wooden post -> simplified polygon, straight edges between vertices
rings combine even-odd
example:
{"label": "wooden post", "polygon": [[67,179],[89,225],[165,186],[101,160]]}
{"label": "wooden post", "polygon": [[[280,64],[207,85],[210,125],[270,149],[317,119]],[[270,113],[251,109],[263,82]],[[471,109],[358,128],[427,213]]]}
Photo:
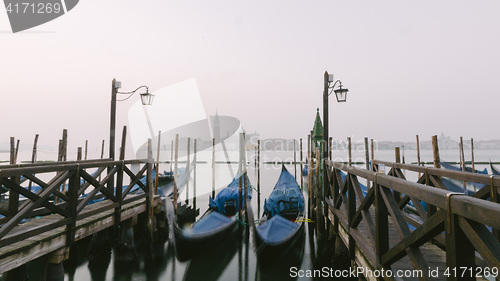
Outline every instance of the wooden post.
{"label": "wooden post", "polygon": [[103,159],[104,155],[105,140],[102,140],[101,154],[100,158]]}
{"label": "wooden post", "polygon": [[464,151],[463,138],[461,135],[460,139],[460,143],[459,147],[460,151],[460,159],[461,159],[460,163],[462,170],[463,171],[465,172],[466,171],[465,160]]}
{"label": "wooden post", "polygon": [[88,140],[86,140],[85,143],[85,158],[83,159],[87,160],[88,154]]}
{"label": "wooden post", "polygon": [[[417,163],[419,167],[421,165],[420,152],[419,139],[419,135],[416,135],[416,139],[417,151]],[[418,178],[420,179],[421,173],[420,175],[420,171],[418,174]]]}
{"label": "wooden post", "polygon": [[[465,162],[464,147],[463,142],[463,138],[461,135],[460,140],[459,146],[460,152],[460,163],[462,171],[465,172],[466,170]],[[467,188],[467,181],[464,180],[463,183],[464,190],[468,189]]]}
{"label": "wooden post", "polygon": [[128,127],[124,126],[122,132],[122,139],[121,143],[120,150],[119,160],[123,160],[125,159],[126,143],[127,128]]}
{"label": "wooden post", "polygon": [[434,161],[434,168],[441,168],[439,151],[438,144],[438,142],[437,135],[436,135],[432,136],[432,138],[433,153]]}
{"label": "wooden post", "polygon": [[177,210],[177,205],[178,193],[177,181],[178,161],[178,150],[179,134],[176,134],[175,139],[175,151],[174,170],[174,190],[173,199],[175,213]]}
{"label": "wooden post", "polygon": [[296,180],[297,178],[297,167],[296,163],[297,165],[296,160],[296,141],[294,138],[293,142],[294,152],[294,176]]}
{"label": "wooden post", "polygon": [[401,147],[395,147],[395,162],[397,163],[401,163],[400,148]]}
{"label": "wooden post", "polygon": [[[9,190],[9,198],[8,209],[11,215],[11,216],[15,216],[15,214],[17,214],[19,206],[19,193],[16,192],[10,189]],[[15,139],[16,138],[12,137],[10,139],[10,164],[16,164],[17,158],[16,156]],[[19,176],[15,176],[10,178],[13,182],[19,183],[20,178]]]}
{"label": "wooden post", "polygon": [[260,148],[260,140],[258,140],[257,147],[258,148],[257,153],[257,183],[258,203],[257,201],[258,207],[258,214],[257,218],[260,218],[260,202],[261,197],[260,190]]}
{"label": "wooden post", "polygon": [[77,161],[81,161],[82,159],[82,147],[78,147],[77,150]]}
{"label": "wooden post", "polygon": [[[373,162],[374,159],[374,142],[372,138],[371,140],[371,158]],[[373,171],[373,163],[371,166],[371,170]]]}
{"label": "wooden post", "polygon": [[316,222],[318,238],[318,242],[323,240],[323,227],[321,201],[322,199],[320,195],[321,181],[320,168],[321,154],[320,149],[318,146],[316,149],[316,175],[315,192],[316,198],[315,202],[316,216]]}
{"label": "wooden post", "polygon": [[243,193],[242,195],[243,189],[243,139],[243,133],[240,133],[239,138],[239,167],[238,171],[239,179],[238,200],[238,208],[239,218],[241,221],[242,215],[242,207]]}
{"label": "wooden post", "polygon": [[248,184],[247,175],[247,171],[245,168],[244,177],[244,202],[245,218],[245,222],[249,223],[248,222],[248,214],[247,210],[248,194]]}
{"label": "wooden post", "polygon": [[351,142],[351,137],[349,137],[347,138],[348,142],[348,165],[351,166],[352,164],[352,154],[351,149],[352,151]]}
{"label": "wooden post", "polygon": [[215,138],[213,138],[212,141],[212,197],[214,200],[215,196]]}
{"label": "wooden post", "polygon": [[174,142],[172,139],[171,144],[171,152],[170,157],[171,155],[170,164],[170,174],[172,175],[173,158],[174,152]]}
{"label": "wooden post", "polygon": [[312,135],[308,135],[308,171],[307,175],[308,181],[308,196],[309,216],[313,215],[312,214],[313,203],[312,184],[312,169],[313,165],[312,158]]}
{"label": "wooden post", "polygon": [[161,129],[158,133],[158,137],[157,152],[156,170],[155,177],[154,194],[157,195],[158,193],[159,176],[160,170],[159,166],[160,164],[160,158],[161,140]]}
{"label": "wooden post", "polygon": [[302,191],[303,189],[303,158],[302,141],[302,137],[300,140],[300,187]]}
{"label": "wooden post", "polygon": [[194,164],[193,171],[193,209],[196,217],[196,196],[197,196],[196,192],[196,188],[197,178],[196,180],[197,174],[197,140],[195,137],[194,142],[194,153],[193,160]]}
{"label": "wooden post", "polygon": [[[35,163],[37,159],[37,144],[39,136],[37,133],[35,136],[33,147],[31,163]],[[32,182],[30,179],[29,184],[29,191],[31,191],[32,186]]]}
{"label": "wooden post", "polygon": [[186,204],[189,203],[189,187],[190,169],[190,137],[188,137],[187,142],[187,158],[186,171],[187,175],[186,190]]}
{"label": "wooden post", "polygon": [[472,172],[475,173],[475,169],[474,156],[474,147],[473,138],[471,138],[471,160],[472,168]]}
{"label": "wooden post", "polygon": [[332,156],[333,144],[333,139],[331,136],[329,139],[329,160],[332,160]]}
{"label": "wooden post", "polygon": [[[368,138],[366,137],[364,138],[365,152],[365,166],[366,170],[370,170],[370,160],[369,155]],[[367,184],[366,186],[368,190],[370,187],[370,182],[367,178],[366,182]]]}
{"label": "wooden post", "polygon": [[[122,161],[120,169],[117,173],[116,187],[114,192],[116,200],[117,205],[114,210],[114,214],[115,222],[114,229],[114,233],[119,233],[119,225],[121,221],[121,209],[123,202],[123,183],[124,169],[125,165],[124,164],[125,154],[126,142],[127,128],[128,127],[124,126],[122,132],[122,138],[121,142],[119,160]],[[103,142],[103,149],[104,147],[104,140]]]}
{"label": "wooden post", "polygon": [[148,140],[148,150],[147,177],[147,186],[148,194],[146,208],[147,208],[148,220],[148,229],[150,241],[154,240],[153,239],[153,220],[154,216],[153,209],[153,191],[154,193],[153,187],[153,183],[152,172],[154,160],[153,161],[152,141],[150,137]]}
{"label": "wooden post", "polygon": [[[437,135],[433,135],[435,136],[432,136],[432,140],[434,164],[434,168],[441,168],[439,151]],[[435,206],[428,204],[427,213],[428,218],[432,216],[437,210],[436,206]],[[429,179],[430,175],[426,174],[426,184],[430,183]]]}

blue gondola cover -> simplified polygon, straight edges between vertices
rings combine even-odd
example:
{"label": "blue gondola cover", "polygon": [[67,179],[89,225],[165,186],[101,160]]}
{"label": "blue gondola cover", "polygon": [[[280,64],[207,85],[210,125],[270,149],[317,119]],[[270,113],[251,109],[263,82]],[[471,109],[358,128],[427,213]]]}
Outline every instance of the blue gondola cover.
{"label": "blue gondola cover", "polygon": [[304,210],[304,198],[299,188],[294,177],[283,167],[282,172],[273,190],[268,199],[264,204],[264,214],[269,217],[273,217],[277,214],[284,216],[287,210],[294,209],[300,212]]}
{"label": "blue gondola cover", "polygon": [[278,243],[284,239],[282,238],[292,235],[299,226],[299,224],[295,223],[284,218],[278,215],[273,217],[269,220],[262,224],[255,226],[260,235],[263,240],[268,244]]}
{"label": "blue gondola cover", "polygon": [[[240,172],[238,174],[228,186],[220,191],[213,200],[209,195],[209,207],[216,210],[218,212],[227,215],[232,215],[225,212],[227,211],[225,207],[228,204],[225,202],[232,201],[235,207],[235,211],[238,211],[239,201],[239,179],[241,178],[244,185],[244,179]],[[251,199],[252,197],[252,192],[250,182],[246,176],[248,191],[248,198]],[[244,206],[245,202],[241,205]]]}

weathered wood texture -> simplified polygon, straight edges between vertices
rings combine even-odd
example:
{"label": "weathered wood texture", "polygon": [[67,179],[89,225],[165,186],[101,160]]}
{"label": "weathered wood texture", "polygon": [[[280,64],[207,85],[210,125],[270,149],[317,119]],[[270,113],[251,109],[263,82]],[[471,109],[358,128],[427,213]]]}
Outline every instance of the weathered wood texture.
{"label": "weathered wood texture", "polygon": [[[7,191],[9,198],[17,198],[13,205],[17,207],[14,211],[11,206],[7,209],[0,210],[4,217],[0,219],[0,273],[10,270],[39,257],[62,247],[70,246],[73,242],[127,219],[139,213],[146,211],[148,207],[158,205],[158,199],[148,195],[152,192],[152,182],[141,180],[147,171],[151,173],[152,163],[138,160],[119,161],[103,160],[88,160],[86,161],[46,163],[38,164],[10,165],[0,166],[0,183]],[[15,180],[21,176],[26,177],[37,186],[32,186],[32,191]],[[133,164],[138,164],[143,166],[137,173],[133,173],[128,166]],[[108,189],[107,184],[114,177],[118,178],[116,187]],[[123,184],[124,174],[130,178],[129,185]],[[61,187],[67,180],[66,193],[61,192]],[[91,175],[87,170],[97,170]],[[109,172],[101,175],[109,167]]]}
{"label": "weathered wood texture", "polygon": [[[390,169],[387,175],[382,173],[357,168],[340,163],[327,161],[327,174],[331,196],[324,199],[329,208],[329,218],[334,224],[337,232],[349,249],[351,259],[356,261],[357,265],[371,270],[389,270],[393,272],[394,278],[374,278],[366,276],[368,280],[397,280],[396,273],[400,270],[415,270],[420,276],[402,277],[406,280],[475,280],[477,272],[486,269],[500,268],[500,244],[492,230],[500,229],[500,204],[493,202],[498,196],[500,177],[462,172],[382,161],[372,160],[374,170],[378,172],[377,165],[383,164]],[[470,182],[483,183],[484,187],[471,196],[447,191],[442,182],[443,177]],[[406,180],[402,169],[422,174],[417,183]],[[367,188],[359,184],[358,177],[368,180],[373,184]],[[459,267],[466,268],[466,272],[452,270]],[[436,268],[439,273],[438,277],[432,276]],[[435,207],[433,213],[429,214],[430,206]],[[445,269],[449,269],[449,276],[445,275]],[[467,277],[473,272],[473,277]]]}

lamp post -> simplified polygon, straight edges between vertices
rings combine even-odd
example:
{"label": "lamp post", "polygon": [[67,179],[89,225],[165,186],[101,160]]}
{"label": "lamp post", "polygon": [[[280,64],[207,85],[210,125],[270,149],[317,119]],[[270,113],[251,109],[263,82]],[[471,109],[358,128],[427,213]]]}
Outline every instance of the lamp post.
{"label": "lamp post", "polygon": [[[329,127],[328,118],[329,114],[328,109],[328,103],[329,95],[333,92],[335,92],[337,102],[346,102],[346,97],[348,89],[342,87],[342,82],[339,80],[334,80],[333,74],[329,74],[326,70],[324,76],[324,81],[323,104],[323,120],[324,124],[323,129],[323,142],[324,146],[323,153],[323,158],[324,160],[328,159],[329,151],[329,134],[328,125]],[[323,178],[324,187],[323,192],[328,189],[327,181]],[[326,162],[323,170],[326,171]],[[338,83],[338,87],[336,90],[335,88]]]}
{"label": "lamp post", "polygon": [[[146,86],[141,86],[134,90],[130,92],[119,92],[118,89],[121,88],[121,82],[113,78],[112,83],[110,119],[110,136],[109,153],[109,157],[111,160],[115,160],[115,137],[116,115],[116,102],[126,100],[136,93],[140,88],[146,88],[146,92],[141,94],[141,100],[143,105],[151,105],[153,101],[154,95],[149,92],[149,88]],[[114,176],[108,182],[108,188],[114,188]],[[119,94],[127,95],[129,96],[121,100],[117,100],[117,95]],[[109,174],[112,168],[108,168],[108,172]]]}
{"label": "lamp post", "polygon": [[[141,86],[134,90],[130,92],[119,92],[118,89],[121,88],[121,82],[114,79],[112,81],[112,88],[110,118],[110,136],[109,157],[111,160],[115,160],[115,137],[116,115],[116,101],[123,101],[128,99],[140,89],[145,88],[146,92],[141,94],[141,101],[143,105],[151,105],[155,96],[149,92],[149,88],[146,86]],[[122,100],[117,100],[117,94],[130,95]]]}

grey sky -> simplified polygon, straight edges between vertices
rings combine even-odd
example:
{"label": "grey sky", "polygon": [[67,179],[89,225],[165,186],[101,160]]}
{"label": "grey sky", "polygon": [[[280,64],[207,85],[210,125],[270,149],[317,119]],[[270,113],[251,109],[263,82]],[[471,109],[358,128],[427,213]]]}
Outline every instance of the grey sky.
{"label": "grey sky", "polygon": [[[81,146],[87,138],[93,146],[99,146],[102,139],[108,140],[111,79],[122,80],[122,90],[131,90],[146,83],[152,91],[180,81],[195,78],[207,112],[238,117],[248,132],[258,131],[263,137],[301,138],[312,128],[317,106],[322,107],[323,72],[327,69],[350,90],[347,103],[339,104],[330,98],[330,133],[336,138],[367,136],[378,140],[413,140],[418,133],[422,140],[429,140],[432,135],[444,132],[453,138],[500,139],[500,132],[496,125],[499,105],[498,84],[500,73],[500,1],[291,1],[154,1],[82,0],[73,10],[58,19],[30,30],[16,34],[11,33],[6,12],[0,12],[0,74],[2,78],[1,143],[14,136],[30,144],[35,133],[40,133],[40,142],[57,144],[63,128],[69,129],[70,144]],[[133,104],[133,99],[118,104],[118,129],[126,123],[128,108]]]}

